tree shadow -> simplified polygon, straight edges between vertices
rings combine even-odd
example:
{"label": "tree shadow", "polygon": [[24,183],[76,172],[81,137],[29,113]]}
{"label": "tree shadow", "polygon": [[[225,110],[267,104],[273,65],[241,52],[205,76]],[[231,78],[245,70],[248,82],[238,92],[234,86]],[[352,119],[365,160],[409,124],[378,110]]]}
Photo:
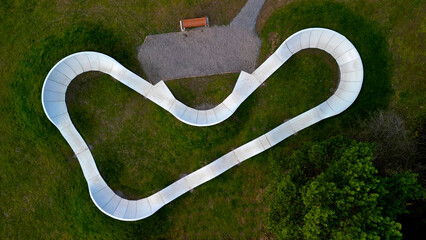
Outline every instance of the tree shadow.
{"label": "tree shadow", "polygon": [[[279,34],[281,42],[285,40],[290,35],[302,29],[316,27],[328,28],[340,33],[352,42],[357,49],[361,57],[364,68],[364,80],[362,89],[359,96],[352,106],[341,115],[341,118],[347,120],[343,122],[346,122],[355,118],[364,117],[370,112],[380,109],[385,109],[388,105],[393,92],[390,81],[393,73],[393,64],[387,41],[382,31],[377,23],[368,20],[354,12],[344,5],[340,3],[318,0],[320,1],[309,1],[297,2],[290,4],[283,9],[277,10],[266,24],[262,32],[262,37],[264,41],[268,39],[269,33],[274,32]],[[271,46],[270,42],[263,45],[262,53],[268,52],[266,49]]]}

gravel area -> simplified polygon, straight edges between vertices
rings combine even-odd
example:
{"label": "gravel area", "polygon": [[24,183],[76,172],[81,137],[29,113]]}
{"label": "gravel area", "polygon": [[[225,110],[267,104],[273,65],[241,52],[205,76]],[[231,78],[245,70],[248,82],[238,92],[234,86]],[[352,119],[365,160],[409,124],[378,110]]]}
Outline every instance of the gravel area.
{"label": "gravel area", "polygon": [[215,26],[208,28],[203,27],[191,29],[184,32],[177,32],[147,36],[143,44],[138,48],[138,58],[149,81],[154,84],[162,80],[167,80],[199,76],[245,71],[250,73],[255,70],[256,62],[260,49],[261,41],[254,30],[259,12],[264,3],[264,0],[248,0],[246,4],[239,13],[228,26]]}
{"label": "gravel area", "polygon": [[237,26],[249,29],[250,31],[254,31],[259,13],[265,1],[266,0],[248,0],[244,7],[242,9],[239,13],[232,21],[230,24],[232,26]]}
{"label": "gravel area", "polygon": [[148,36],[139,50],[138,58],[141,63],[145,73],[152,83],[156,83],[161,80],[175,79],[189,77],[211,75],[215,74],[245,71],[251,73],[255,68],[257,58],[261,45],[261,41],[255,33],[244,28],[233,26],[216,26],[208,28],[199,28],[184,32],[180,32],[152,35]]}

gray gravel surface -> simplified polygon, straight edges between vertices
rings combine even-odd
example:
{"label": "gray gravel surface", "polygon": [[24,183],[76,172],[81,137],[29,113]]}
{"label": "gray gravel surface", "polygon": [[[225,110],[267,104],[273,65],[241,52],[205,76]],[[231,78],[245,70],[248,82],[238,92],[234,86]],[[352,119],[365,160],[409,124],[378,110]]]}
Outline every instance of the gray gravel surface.
{"label": "gray gravel surface", "polygon": [[261,41],[255,33],[247,29],[236,26],[215,26],[208,28],[198,28],[183,32],[178,32],[154,35],[151,35],[146,38],[143,44],[139,49],[138,58],[147,77],[154,84],[161,80],[175,79],[189,77],[210,75],[223,73],[238,72],[242,70],[251,73],[255,68],[257,58],[261,45]]}
{"label": "gray gravel surface", "polygon": [[232,26],[237,26],[241,27],[246,28],[251,31],[254,31],[257,20],[257,18],[262,7],[265,1],[266,0],[248,0],[244,7],[242,9],[239,13],[232,21],[230,24]]}
{"label": "gray gravel surface", "polygon": [[248,0],[240,12],[232,21],[230,25],[226,26],[216,26],[209,28],[197,28],[188,30],[184,32],[178,32],[154,35],[148,36],[138,50],[138,58],[147,77],[154,84],[162,80],[166,80],[190,77],[245,71],[250,73],[254,71],[261,44],[261,41],[254,31],[258,15],[265,1],[266,0]]}

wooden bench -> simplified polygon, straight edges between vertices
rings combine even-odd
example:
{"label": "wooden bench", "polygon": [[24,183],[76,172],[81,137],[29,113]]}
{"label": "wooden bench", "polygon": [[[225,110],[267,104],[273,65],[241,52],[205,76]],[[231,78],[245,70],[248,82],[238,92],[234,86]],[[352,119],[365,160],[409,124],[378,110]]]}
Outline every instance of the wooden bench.
{"label": "wooden bench", "polygon": [[209,27],[209,22],[208,17],[202,17],[204,18],[199,18],[189,19],[181,20],[180,23],[181,31],[185,31],[186,28],[194,27],[198,27],[202,26]]}

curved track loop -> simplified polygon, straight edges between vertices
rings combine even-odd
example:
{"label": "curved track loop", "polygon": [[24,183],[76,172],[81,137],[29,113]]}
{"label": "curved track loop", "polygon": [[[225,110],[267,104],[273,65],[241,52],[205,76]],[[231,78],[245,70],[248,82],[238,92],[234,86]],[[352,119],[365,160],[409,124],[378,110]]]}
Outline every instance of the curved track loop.
{"label": "curved track loop", "polygon": [[[328,29],[318,28],[311,28],[297,32],[284,41],[280,47],[260,66],[252,74],[241,72],[233,91],[221,104],[210,110],[196,110],[185,105],[175,98],[163,81],[153,85],[128,70],[111,57],[100,53],[92,52],[81,52],[73,54],[59,61],[50,71],[45,80],[42,91],[42,102],[45,113],[49,119],[59,130],[74,151],[80,164],[89,187],[90,196],[97,207],[105,214],[116,219],[126,221],[135,221],[148,217],[162,207],[188,191],[216,177],[236,165],[264,151],[297,132],[326,118],[339,114],[349,107],[355,100],[360,92],[363,80],[363,68],[361,59],[359,54],[351,42],[339,33]],[[340,72],[340,82],[337,90],[329,99],[316,107],[301,114],[282,124],[263,135],[245,144],[196,171],[182,178],[156,193],[146,198],[138,200],[126,200],[115,194],[101,177],[89,148],[71,121],[65,101],[65,93],[70,82],[79,74],[90,71],[98,71],[108,74],[124,84],[157,104],[172,114],[181,121],[194,126],[207,126],[219,123],[231,116],[245,99],[253,92],[272,74],[294,54],[303,49],[314,48],[323,50],[333,56],[338,64]]]}

